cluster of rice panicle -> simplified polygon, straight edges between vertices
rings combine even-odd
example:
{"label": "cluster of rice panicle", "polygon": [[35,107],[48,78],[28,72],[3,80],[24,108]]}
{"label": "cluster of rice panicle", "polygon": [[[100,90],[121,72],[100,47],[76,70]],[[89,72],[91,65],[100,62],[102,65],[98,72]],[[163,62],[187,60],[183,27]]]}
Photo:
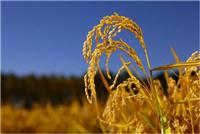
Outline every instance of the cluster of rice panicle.
{"label": "cluster of rice panicle", "polygon": [[[198,67],[196,66],[192,66],[194,67],[187,67],[181,75],[179,73],[179,79],[177,83],[176,83],[174,79],[170,77],[168,81],[168,91],[169,95],[168,100],[169,102],[167,106],[166,104],[166,110],[168,107],[167,113],[166,113],[169,119],[170,119],[171,125],[174,131],[174,133],[182,133],[199,132],[200,128],[200,77],[200,71]],[[200,53],[197,51],[190,56],[186,62],[196,62],[194,61],[200,62]]]}
{"label": "cluster of rice panicle", "polygon": [[[142,32],[139,26],[134,22],[130,19],[123,16],[119,16],[117,13],[113,14],[114,15],[104,17],[100,22],[101,23],[95,26],[91,29],[93,30],[89,31],[83,46],[83,54],[84,58],[89,65],[87,74],[86,74],[84,78],[86,87],[85,90],[87,98],[90,103],[92,103],[92,100],[96,98],[94,79],[101,55],[104,53],[106,54],[106,69],[107,77],[111,79],[111,77],[109,73],[108,65],[111,54],[117,50],[120,50],[124,52],[134,59],[140,69],[144,71],[144,68],[140,59],[137,54],[135,50],[127,44],[127,43],[120,39],[118,40],[113,40],[113,37],[118,36],[116,35],[122,31],[120,30],[127,30],[133,33],[135,36],[139,41],[142,47],[145,49],[146,47],[143,39]],[[93,47],[93,38],[95,41],[96,45],[95,50]],[[91,95],[89,95],[88,90],[92,91],[91,92]]]}
{"label": "cluster of rice panicle", "polygon": [[[116,40],[112,39],[123,30],[127,30],[134,34],[134,35],[139,41],[147,57],[148,57],[144,40],[141,28],[129,18],[114,13],[113,15],[104,17],[98,25],[94,26],[92,30],[88,32],[83,48],[83,55],[86,61],[89,65],[88,70],[84,77],[85,85],[85,92],[89,103],[93,103],[94,99],[97,106],[97,101],[94,78],[98,70],[102,76],[102,80],[109,93],[105,108],[101,115],[97,115],[101,128],[103,132],[123,132],[146,133],[154,132],[157,133],[161,132],[176,133],[200,133],[200,82],[200,71],[198,66],[190,66],[184,67],[186,70],[180,70],[178,82],[175,80],[166,73],[165,76],[167,84],[167,94],[164,94],[163,86],[159,80],[154,80],[150,74],[150,79],[146,77],[147,83],[134,76],[128,66],[132,62],[125,62],[121,56],[120,59],[122,63],[122,67],[121,67],[113,80],[112,85],[108,85],[108,83],[104,77],[99,66],[100,59],[102,54],[106,54],[106,72],[107,78],[112,79],[109,72],[108,66],[111,55],[118,50],[122,51],[133,59],[138,67],[140,69],[147,75],[141,60],[135,50],[124,41],[122,39]],[[200,52],[196,51],[185,63],[191,64],[195,62],[200,62]],[[117,85],[117,79],[123,70],[126,70],[129,75],[129,78]],[[92,45],[94,39],[97,46]]]}
{"label": "cluster of rice panicle", "polygon": [[[163,92],[164,90],[159,80],[154,80],[154,86],[157,92],[159,102],[164,115],[166,116],[169,122],[169,125],[171,129],[171,133],[199,133],[200,131],[200,70],[198,66],[188,66],[190,67],[185,67],[185,70],[180,70],[183,72],[179,72],[178,79],[177,83],[176,80],[171,77],[166,78],[167,84],[167,91],[168,95],[166,97]],[[186,62],[187,63],[200,62],[200,52],[196,51],[190,56]]]}
{"label": "cluster of rice panicle", "polygon": [[[145,129],[144,124],[140,115],[140,111],[138,108],[142,106],[142,102],[141,99],[137,99],[134,101],[129,97],[133,95],[132,94],[130,91],[134,90],[131,87],[133,83],[137,85],[137,82],[134,80],[130,78],[128,78],[128,79],[117,86],[116,90],[113,90],[110,94],[106,104],[102,117],[108,125],[106,127],[109,133],[110,132],[146,132],[144,131]],[[136,129],[134,126],[137,126],[137,131]]]}

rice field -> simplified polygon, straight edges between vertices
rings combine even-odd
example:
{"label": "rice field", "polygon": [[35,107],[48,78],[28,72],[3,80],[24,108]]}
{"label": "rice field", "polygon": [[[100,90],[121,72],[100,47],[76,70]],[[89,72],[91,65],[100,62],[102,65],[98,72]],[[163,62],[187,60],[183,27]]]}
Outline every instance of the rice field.
{"label": "rice field", "polygon": [[24,108],[17,108],[10,104],[6,104],[1,107],[1,132],[6,133],[64,133],[71,132],[82,133],[80,132],[90,133],[101,132],[101,131],[96,118],[96,114],[92,107],[92,106],[85,102],[82,106],[77,102],[75,101],[69,106],[65,105],[61,105],[53,106],[50,103],[45,105],[39,104],[35,104],[32,109],[29,110]]}
{"label": "rice field", "polygon": [[[171,48],[172,54],[176,62],[173,64],[152,68],[150,62],[149,55],[142,30],[136,22],[125,16],[115,13],[111,15],[103,17],[99,22],[99,24],[95,26],[89,31],[83,46],[83,57],[88,65],[88,69],[82,80],[86,88],[81,89],[84,93],[84,100],[81,105],[76,99],[69,105],[62,104],[58,105],[53,105],[50,103],[45,104],[35,103],[31,109],[27,109],[23,107],[16,107],[9,103],[4,103],[1,107],[1,133],[11,133],[15,132],[20,133],[69,133],[119,133],[200,133],[200,68],[200,53],[197,49],[186,61],[182,61],[178,56],[175,50]],[[146,62],[141,60],[136,50],[122,39],[118,38],[118,34],[123,31],[129,31],[138,40],[146,58]],[[109,65],[112,54],[118,54],[119,60],[121,66],[115,75],[111,75]],[[99,98],[99,93],[97,90],[100,79],[108,97],[102,102]],[[165,89],[161,81],[152,76],[157,71],[163,71],[165,80],[167,84]],[[103,73],[100,63],[101,55],[106,55],[105,67],[106,73]],[[129,76],[124,80],[119,82],[122,72],[126,72]],[[173,74],[177,79],[171,76],[169,71],[178,71]],[[130,67],[133,61],[136,63],[135,69]],[[138,69],[142,72],[145,79],[141,78],[140,72],[135,71]],[[145,62],[149,65],[146,70],[143,64]],[[77,81],[74,85],[79,86]],[[99,74],[98,81],[96,78]]]}

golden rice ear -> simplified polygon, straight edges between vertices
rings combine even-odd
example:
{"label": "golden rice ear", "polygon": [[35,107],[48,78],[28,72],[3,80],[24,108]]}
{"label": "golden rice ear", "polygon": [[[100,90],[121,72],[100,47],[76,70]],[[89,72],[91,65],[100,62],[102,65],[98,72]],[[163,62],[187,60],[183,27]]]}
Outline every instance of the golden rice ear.
{"label": "golden rice ear", "polygon": [[111,79],[111,78],[109,70],[109,66],[108,68],[109,64],[109,60],[111,56],[111,53],[107,53],[106,56],[106,73],[108,78]]}
{"label": "golden rice ear", "polygon": [[[143,38],[142,32],[140,27],[134,22],[130,19],[126,17],[122,16],[120,16],[116,13],[114,13],[114,14],[110,16],[106,16],[101,19],[99,24],[93,27],[94,28],[90,31],[89,31],[83,46],[83,54],[84,58],[89,65],[87,75],[87,79],[88,83],[85,83],[86,87],[85,91],[86,93],[87,98],[90,103],[92,103],[92,98],[96,98],[96,94],[95,87],[94,78],[96,74],[96,68],[98,67],[98,63],[100,59],[100,57],[105,51],[106,55],[106,71],[107,77],[111,79],[108,66],[109,64],[110,55],[118,49],[123,51],[126,53],[135,60],[136,63],[143,72],[144,70],[142,63],[135,50],[128,45],[128,44],[121,40],[119,41],[115,41],[111,39],[116,36],[122,30],[127,30],[133,33],[135,36],[139,41],[142,47],[142,48],[146,49],[146,47]],[[93,52],[93,49],[92,51],[93,43],[93,38],[95,39],[96,47]],[[87,92],[89,90],[91,91],[91,95],[90,98]],[[105,80],[104,83],[108,86],[106,86],[109,90],[110,92],[110,87],[106,84]],[[114,82],[115,83],[117,78],[117,76]],[[99,41],[101,37],[102,41]],[[102,33],[102,31],[103,27],[104,29]],[[86,76],[85,79],[86,81]]]}
{"label": "golden rice ear", "polygon": [[[199,62],[200,64],[200,51],[195,51],[195,52],[191,54],[191,55],[187,60],[186,62],[188,63],[189,62]],[[196,67],[194,66],[195,67],[185,68],[185,72],[189,77],[192,72],[196,72],[196,74],[199,70],[197,66]]]}
{"label": "golden rice ear", "polygon": [[125,42],[121,39],[120,40],[120,41],[122,45],[124,48],[120,48],[125,52],[132,58],[133,58],[136,63],[140,69],[144,72],[144,70],[145,72],[144,67],[141,60],[138,55],[136,51]]}
{"label": "golden rice ear", "polygon": [[188,58],[186,62],[197,61],[199,61],[200,63],[200,51],[196,51],[194,52],[193,52],[189,58]]}
{"label": "golden rice ear", "polygon": [[83,50],[83,54],[84,58],[88,64],[90,57],[91,59],[92,51],[92,41],[95,31],[95,29],[91,29],[93,30],[89,31],[85,42],[84,41]]}
{"label": "golden rice ear", "polygon": [[85,94],[87,99],[90,104],[92,104],[92,102],[91,98],[88,93],[88,78],[86,77],[88,77],[86,73],[84,76],[84,78],[85,90]]}
{"label": "golden rice ear", "polygon": [[[99,53],[101,53],[98,49],[94,51],[92,55],[91,59],[89,63],[88,71],[87,73],[88,85],[86,84],[87,89],[85,89],[87,98],[90,103],[92,103],[94,98],[95,99],[96,99],[96,95],[95,84],[94,78],[96,74],[96,71],[97,65],[99,62],[99,57],[101,54]],[[89,95],[87,94],[87,90],[90,90],[91,91],[91,95],[92,96],[88,97]]]}
{"label": "golden rice ear", "polygon": [[[116,13],[114,13],[114,14],[110,16],[106,16],[102,19],[100,20],[100,24],[94,26],[92,30],[88,32],[85,43],[84,44],[83,51],[83,55],[86,61],[87,61],[91,58],[92,52],[92,41],[95,34],[95,42],[98,43],[99,43],[100,36],[102,40],[108,40],[116,36],[122,30],[127,30],[133,33],[135,36],[139,41],[142,47],[142,48],[146,49],[145,43],[143,37],[142,31],[140,27],[134,22],[130,19],[124,16],[120,16]],[[101,29],[105,26],[104,32],[102,34]],[[112,30],[111,28],[112,26]]]}
{"label": "golden rice ear", "polygon": [[112,26],[112,29],[109,31],[108,36],[108,40],[112,38],[113,33],[116,31],[117,27],[116,26]]}
{"label": "golden rice ear", "polygon": [[[94,26],[92,30],[88,32],[88,34],[83,46],[83,55],[87,63],[89,63],[92,57],[92,47],[93,37],[95,38],[95,42],[98,47],[100,36],[103,42],[104,47],[105,47],[110,44],[111,45],[112,43],[112,38],[116,36],[122,30],[128,30],[134,34],[141,44],[143,48],[145,48],[145,44],[142,36],[142,32],[140,27],[134,22],[128,18],[123,16],[120,16],[116,13],[114,13],[114,14],[110,16],[105,16],[101,21],[100,19],[100,24]],[[141,62],[141,61],[137,55],[136,51],[127,44],[121,40],[120,42],[123,47],[120,49],[126,52],[127,54],[133,58],[139,67],[143,70],[144,70],[143,66]],[[106,73],[109,79],[110,78],[111,80],[111,77],[109,73],[108,63],[112,52],[116,51],[117,46],[111,46],[107,52],[105,49],[107,48],[102,49],[102,47],[98,49],[101,51],[106,51],[106,56],[107,56],[106,61]],[[101,29],[105,26],[103,33],[102,34]]]}
{"label": "golden rice ear", "polygon": [[83,50],[82,51],[84,58],[86,61],[86,63],[88,63],[87,50],[87,43],[88,42],[84,41]]}

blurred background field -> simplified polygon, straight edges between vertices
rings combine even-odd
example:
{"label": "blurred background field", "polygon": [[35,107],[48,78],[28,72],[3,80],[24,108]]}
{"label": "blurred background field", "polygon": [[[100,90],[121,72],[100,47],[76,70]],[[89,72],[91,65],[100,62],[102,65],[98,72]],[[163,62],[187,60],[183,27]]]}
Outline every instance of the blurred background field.
{"label": "blurred background field", "polygon": [[[96,113],[94,106],[89,104],[86,100],[84,89],[84,84],[83,77],[77,77],[73,76],[69,77],[50,75],[52,76],[36,76],[32,75],[22,76],[17,76],[13,74],[2,74],[1,79],[1,128],[2,132],[65,132],[101,132],[101,130],[97,120]],[[108,95],[103,84],[100,80],[99,73],[96,78],[96,85],[98,98],[101,103],[99,106],[101,112],[102,112],[106,102]],[[160,79],[164,86],[167,84],[164,80],[164,76],[161,72],[155,79]],[[117,83],[122,81],[128,76],[125,72],[120,77]],[[113,77],[112,72],[111,75]]]}
{"label": "blurred background field", "polygon": [[26,109],[23,107],[17,107],[17,108],[10,104],[6,104],[1,107],[2,121],[3,121],[1,125],[2,132],[6,132],[29,133],[36,133],[34,132],[41,133],[46,133],[50,132],[53,133],[80,132],[78,133],[83,132],[89,133],[94,132],[101,132],[96,118],[96,113],[91,105],[89,105],[86,101],[81,107],[78,102],[74,101],[71,105],[60,105],[52,106],[52,104],[36,104],[30,109]]}
{"label": "blurred background field", "polygon": [[[2,74],[1,79],[1,94],[2,92],[1,100],[1,122],[2,132],[101,132],[100,128],[97,121],[96,114],[94,106],[89,104],[86,100],[84,90],[84,82],[82,77],[74,77],[54,76],[56,75],[48,76],[40,76],[40,77],[32,75],[23,76],[20,77],[13,74]],[[97,88],[97,92],[98,96],[101,101],[103,106],[107,98],[107,93],[104,87],[102,82],[97,79],[100,79],[99,75],[97,75],[96,80]],[[124,77],[120,77],[121,81],[128,75],[124,74]]]}
{"label": "blurred background field", "polygon": [[[101,132],[97,122],[96,113],[94,107],[87,102],[86,101],[84,95],[84,90],[83,79],[78,77],[72,77],[68,78],[59,76],[45,76],[37,77],[33,75],[26,76],[22,77],[18,77],[12,74],[3,74],[1,78],[2,83],[1,88],[2,97],[1,106],[1,124],[2,132]],[[102,94],[105,94],[104,90],[99,90],[100,97],[105,96]],[[99,83],[99,88],[103,88],[101,83]]]}
{"label": "blurred background field", "polygon": [[[16,132],[20,133],[35,132],[95,132],[101,132],[96,116],[95,108],[87,102],[85,97],[83,75],[86,71],[88,66],[85,62],[82,53],[82,47],[88,31],[91,30],[94,25],[98,24],[100,19],[104,16],[113,14],[113,12],[117,12],[132,19],[142,28],[147,45],[152,66],[153,67],[159,66],[175,62],[170,50],[170,45],[174,48],[180,58],[184,61],[195,51],[199,49],[199,2],[111,2],[66,2],[68,1],[58,2],[54,1],[50,2],[11,2],[2,1],[1,6],[1,65],[1,132]],[[96,85],[98,98],[100,103],[100,112],[104,108],[108,95],[104,86],[97,74],[95,83]],[[142,60],[145,61],[145,58],[137,40],[127,32],[125,37],[122,33],[122,38],[135,48]],[[111,57],[110,69],[112,78],[121,65],[118,55]],[[162,73],[157,73],[154,77],[160,79],[164,89],[168,89]],[[127,74],[123,73],[117,82],[120,82],[127,78]]]}

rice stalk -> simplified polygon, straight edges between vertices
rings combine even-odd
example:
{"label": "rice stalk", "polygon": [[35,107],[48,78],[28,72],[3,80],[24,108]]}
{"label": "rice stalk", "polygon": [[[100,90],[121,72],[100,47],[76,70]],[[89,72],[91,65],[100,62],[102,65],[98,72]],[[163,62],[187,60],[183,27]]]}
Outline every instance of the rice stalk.
{"label": "rice stalk", "polygon": [[[135,22],[125,16],[121,16],[116,13],[112,15],[103,17],[98,25],[94,26],[92,30],[89,31],[83,46],[83,55],[87,63],[89,64],[88,71],[84,77],[86,97],[90,103],[95,103],[98,118],[104,132],[108,131],[111,132],[153,132],[151,131],[157,132],[161,130],[161,133],[171,133],[175,132],[180,133],[188,131],[190,126],[192,128],[191,132],[195,132],[200,116],[199,114],[192,114],[194,111],[197,113],[200,95],[198,94],[200,87],[200,81],[199,83],[200,73],[199,69],[200,63],[200,56],[199,52],[194,52],[186,62],[181,62],[174,49],[170,48],[175,59],[176,63],[154,68],[151,68],[146,45],[144,41],[142,30]],[[109,61],[112,54],[119,50],[123,52],[133,59],[139,69],[143,72],[147,79],[148,85],[143,81],[141,81],[135,77],[129,67],[130,62],[125,62],[125,61],[120,54],[120,59],[122,63],[122,67],[118,71],[114,78],[112,85],[109,85],[101,70],[99,65],[101,56],[105,53],[106,57],[106,76],[112,80],[109,70]],[[135,50],[131,46],[121,39],[117,40],[112,39],[117,36],[122,30],[128,30],[138,39],[140,44],[144,51],[148,68],[148,71],[145,70],[141,60]],[[95,88],[95,83],[94,79],[96,75],[98,69],[102,81],[108,91],[109,95],[102,117],[98,111],[97,100]],[[162,92],[163,88],[159,80],[153,80],[153,71],[165,70],[165,78],[168,84],[168,97]],[[179,69],[179,75],[177,75],[179,79],[177,83],[174,79],[169,76],[166,70],[171,70],[174,69]],[[117,85],[116,84],[118,78],[122,70],[126,70],[129,76],[126,80]],[[92,44],[94,38],[96,46]],[[133,70],[137,73],[136,69]],[[134,129],[136,125],[137,129]],[[90,90],[91,94],[88,93]]]}

